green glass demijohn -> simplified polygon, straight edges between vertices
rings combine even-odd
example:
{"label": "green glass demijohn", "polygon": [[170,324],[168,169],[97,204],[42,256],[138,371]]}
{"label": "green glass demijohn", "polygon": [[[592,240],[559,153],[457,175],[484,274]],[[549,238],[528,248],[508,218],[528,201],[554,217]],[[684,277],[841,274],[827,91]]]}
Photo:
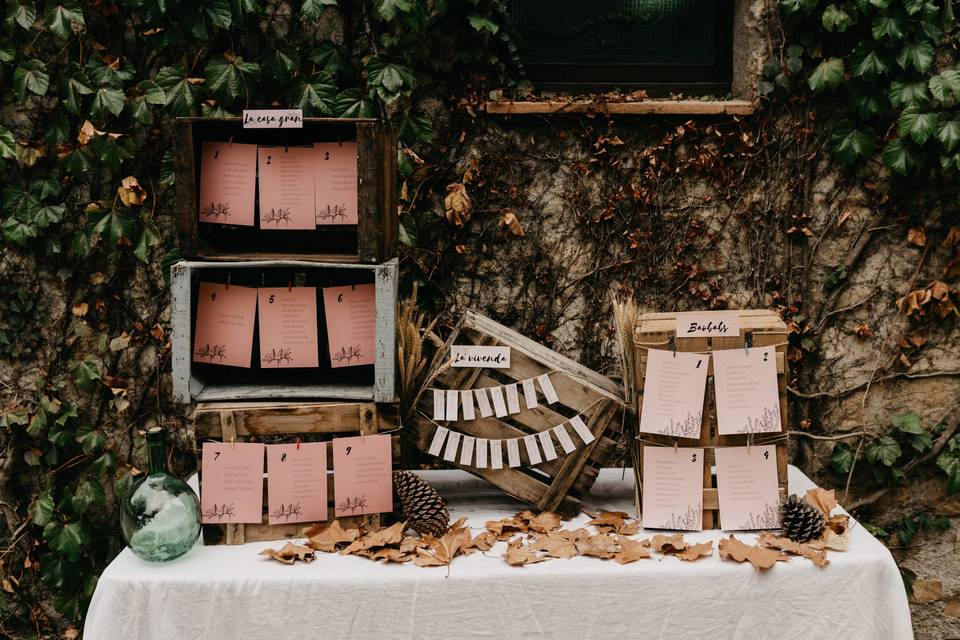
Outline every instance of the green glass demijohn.
{"label": "green glass demijohn", "polygon": [[185,554],[197,541],[201,527],[200,504],[196,493],[183,481],[168,473],[166,465],[166,449],[162,430],[158,427],[149,429],[146,436],[149,462],[149,473],[136,483],[123,501],[121,508],[121,527],[125,542],[136,555],[145,560],[153,562],[163,562],[175,559]]}

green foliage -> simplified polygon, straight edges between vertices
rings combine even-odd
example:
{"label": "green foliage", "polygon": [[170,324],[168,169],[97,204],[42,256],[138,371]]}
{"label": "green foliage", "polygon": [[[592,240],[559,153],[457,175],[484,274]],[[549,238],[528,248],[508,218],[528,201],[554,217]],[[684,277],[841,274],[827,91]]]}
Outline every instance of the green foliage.
{"label": "green foliage", "polygon": [[[960,172],[960,126],[955,125],[960,97],[960,68],[953,66],[948,55],[937,63],[937,51],[955,49],[960,41],[960,33],[950,2],[865,0],[839,3],[816,0],[780,0],[781,9],[796,34],[800,34],[805,60],[789,55],[781,73],[781,63],[774,63],[765,75],[784,78],[775,84],[790,87],[790,76],[799,74],[815,94],[823,94],[824,113],[836,113],[840,116],[832,121],[830,150],[841,163],[850,166],[873,157],[877,146],[877,132],[890,132],[882,142],[881,159],[890,170],[901,175],[915,175],[925,171]],[[766,95],[776,87],[768,80],[759,89]]]}
{"label": "green foliage", "polygon": [[[876,482],[882,485],[891,486],[898,484],[906,478],[902,466],[911,459],[931,451],[934,445],[930,432],[922,426],[919,415],[913,412],[893,414],[890,418],[891,428],[888,433],[868,441],[863,448],[863,460]],[[948,475],[947,491],[954,491],[960,487],[960,437],[955,444],[951,440],[951,444],[941,452],[938,464]],[[848,443],[842,442],[834,446],[831,456],[831,467],[837,474],[849,474],[856,464],[855,455]]]}

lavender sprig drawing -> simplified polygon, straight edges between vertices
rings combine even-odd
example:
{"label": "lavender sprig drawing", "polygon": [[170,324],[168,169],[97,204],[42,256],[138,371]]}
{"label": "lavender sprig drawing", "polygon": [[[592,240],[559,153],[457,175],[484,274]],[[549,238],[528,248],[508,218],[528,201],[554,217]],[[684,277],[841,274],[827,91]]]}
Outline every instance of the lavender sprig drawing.
{"label": "lavender sprig drawing", "polygon": [[737,433],[754,433],[777,432],[781,430],[781,419],[778,405],[773,405],[765,406],[757,417],[748,417],[746,425],[739,429]]}
{"label": "lavender sprig drawing", "polygon": [[758,514],[750,512],[747,519],[740,528],[745,530],[764,529],[772,529],[779,528],[781,524],[781,513],[778,505],[767,503]]}
{"label": "lavender sprig drawing", "polygon": [[289,365],[292,361],[292,349],[288,348],[280,348],[278,349],[271,349],[271,351],[262,356],[261,359],[265,364],[270,365],[276,364],[277,368],[279,368],[284,365]]}
{"label": "lavender sprig drawing", "polygon": [[211,519],[216,518],[218,522],[222,522],[225,518],[228,521],[232,520],[235,516],[235,508],[233,503],[225,504],[227,503],[221,505],[213,504],[210,508],[203,511],[203,519]]}
{"label": "lavender sprig drawing", "polygon": [[228,203],[218,202],[211,202],[210,204],[202,207],[200,211],[200,216],[209,218],[211,217],[216,220],[223,216],[224,220],[230,216],[229,207]]}
{"label": "lavender sprig drawing", "polygon": [[342,221],[346,219],[347,215],[345,202],[340,204],[330,205],[326,205],[325,209],[320,210],[317,214],[317,223],[330,222],[335,223],[339,220]]}
{"label": "lavender sprig drawing", "polygon": [[211,345],[207,344],[195,351],[196,357],[202,359],[208,359],[212,362],[216,359],[220,362],[222,362],[226,356],[226,345],[220,344]]}
{"label": "lavender sprig drawing", "polygon": [[345,514],[349,512],[352,515],[359,511],[364,511],[367,507],[367,500],[365,495],[361,495],[353,498],[347,498],[342,502],[336,506],[336,512]]}
{"label": "lavender sprig drawing", "polygon": [[663,430],[661,434],[674,437],[699,438],[702,424],[702,411],[697,412],[689,412],[679,421],[675,423],[672,417],[669,423]]}
{"label": "lavender sprig drawing", "polygon": [[284,222],[287,226],[292,220],[292,211],[288,208],[271,208],[262,218],[262,222],[265,224],[274,224],[278,227]]}
{"label": "lavender sprig drawing", "polygon": [[681,513],[671,513],[670,517],[665,524],[665,528],[669,529],[684,530],[697,530],[701,528],[702,524],[702,503],[688,505],[685,511]]}
{"label": "lavender sprig drawing", "polygon": [[348,364],[352,364],[354,360],[360,361],[363,357],[362,349],[360,345],[346,347],[342,346],[338,352],[333,353],[332,357],[334,361],[339,363],[344,361]]}
{"label": "lavender sprig drawing", "polygon": [[282,504],[271,512],[271,518],[276,519],[283,519],[287,521],[294,518],[298,519],[302,517],[303,509],[301,503],[295,503],[291,504]]}

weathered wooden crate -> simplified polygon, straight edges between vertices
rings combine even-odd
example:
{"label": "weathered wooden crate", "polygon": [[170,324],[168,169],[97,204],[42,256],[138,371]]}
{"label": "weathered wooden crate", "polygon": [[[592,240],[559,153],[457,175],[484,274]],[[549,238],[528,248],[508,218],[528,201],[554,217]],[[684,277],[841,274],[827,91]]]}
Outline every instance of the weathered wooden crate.
{"label": "weathered wooden crate", "polygon": [[[397,146],[396,129],[391,125],[375,119],[323,118],[303,118],[303,129],[244,129],[239,117],[215,118],[188,117],[175,119],[173,156],[176,184],[176,223],[184,256],[230,261],[290,258],[323,262],[340,261],[370,263],[381,263],[397,256],[398,218],[396,204],[396,172]],[[202,141],[230,142],[277,146],[299,146],[319,142],[356,141],[358,146],[358,225],[322,225],[314,230],[280,231],[238,226],[202,224],[198,222],[199,178]]]}
{"label": "weathered wooden crate", "polygon": [[590,490],[600,469],[622,452],[623,393],[619,384],[549,349],[490,319],[468,310],[448,343],[511,346],[511,367],[507,369],[481,368],[449,368],[433,383],[435,388],[463,390],[515,382],[548,373],[560,400],[549,406],[541,403],[535,408],[501,418],[494,416],[467,421],[434,423],[428,416],[432,415],[432,394],[426,393],[406,430],[419,449],[426,451],[438,424],[470,436],[493,439],[515,438],[550,429],[579,414],[597,439],[565,456],[558,447],[558,459],[531,466],[526,450],[521,446],[522,466],[517,468],[485,469],[452,464],[484,479],[537,509],[572,513],[577,511],[581,500]]}
{"label": "weathered wooden crate", "polygon": [[[395,335],[398,264],[394,259],[381,265],[333,263],[285,260],[269,261],[215,262],[180,261],[171,267],[173,395],[177,402],[270,399],[312,399],[367,400],[377,402],[393,402],[395,398],[396,359],[395,354]],[[193,326],[197,302],[197,285],[200,280],[254,287],[265,286],[305,285],[317,287],[375,283],[376,321],[375,364],[370,366],[332,369],[323,357],[317,370],[245,369],[196,363],[192,362]],[[320,341],[325,342],[323,327],[325,320],[322,313],[317,314],[321,326]]]}
{"label": "weathered wooden crate", "polygon": [[[676,337],[676,313],[650,313],[641,315],[634,337],[634,343],[637,350],[637,410],[642,408],[645,373],[648,349],[673,349],[683,352],[708,353],[713,350],[744,348],[745,344],[755,347],[775,346],[782,433],[752,434],[752,445],[776,444],[778,482],[782,499],[787,493],[788,444],[784,434],[788,429],[786,392],[788,373],[786,354],[787,333],[785,324],[775,312],[767,310],[743,310],[738,313],[740,321],[740,335],[736,337]],[[703,529],[721,528],[719,516],[719,501],[715,475],[710,466],[714,464],[713,447],[746,446],[751,440],[751,434],[722,435],[716,434],[715,396],[712,358],[709,365],[700,438],[692,439],[644,433],[639,435],[647,444],[638,440],[638,480],[642,478],[643,446],[684,446],[705,448],[703,504]],[[639,410],[636,417],[639,424]]]}
{"label": "weathered wooden crate", "polygon": [[[191,415],[195,436],[195,450],[202,491],[202,443],[206,441],[292,443],[299,437],[304,442],[328,441],[338,437],[375,434],[397,430],[399,426],[398,404],[350,403],[257,403],[199,403]],[[303,529],[317,523],[267,524],[267,484],[264,480],[264,511],[262,524],[206,524],[202,526],[204,544],[240,544],[254,541],[275,540],[298,537]],[[380,528],[380,514],[336,518],[343,526]],[[328,475],[328,514],[334,514],[334,475]],[[395,467],[400,458],[400,438],[396,434],[393,438],[393,456]],[[328,474],[334,474],[332,449],[328,446],[327,457]]]}

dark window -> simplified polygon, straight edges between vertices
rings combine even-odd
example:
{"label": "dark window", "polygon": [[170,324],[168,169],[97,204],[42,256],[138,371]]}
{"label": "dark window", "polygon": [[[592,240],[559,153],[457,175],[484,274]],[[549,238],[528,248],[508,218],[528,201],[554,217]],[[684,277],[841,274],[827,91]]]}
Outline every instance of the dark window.
{"label": "dark window", "polygon": [[732,56],[733,0],[512,0],[512,16],[520,41],[521,56],[527,75],[538,89],[596,90],[616,87],[628,89],[645,88],[653,94],[683,92],[695,95],[728,93],[732,78]]}

